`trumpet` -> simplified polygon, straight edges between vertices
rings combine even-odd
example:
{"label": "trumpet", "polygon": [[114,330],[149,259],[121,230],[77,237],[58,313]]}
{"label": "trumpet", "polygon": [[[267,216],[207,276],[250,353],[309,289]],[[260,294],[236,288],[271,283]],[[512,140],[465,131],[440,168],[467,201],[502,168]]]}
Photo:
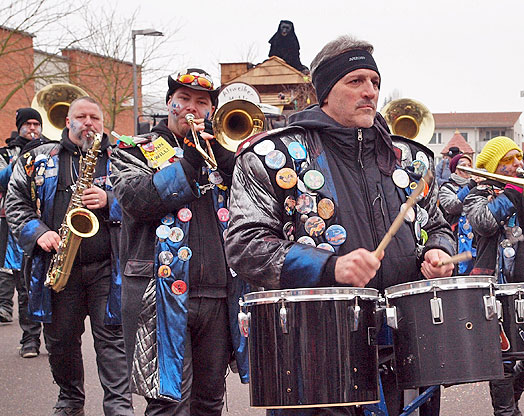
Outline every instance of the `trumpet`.
{"label": "trumpet", "polygon": [[520,169],[521,168],[517,169],[517,174],[521,177],[513,177],[492,173],[477,169],[465,166],[457,165],[456,169],[481,177],[498,181],[506,184],[510,184],[524,188],[524,174],[524,170]]}
{"label": "trumpet", "polygon": [[185,115],[186,120],[188,123],[192,132],[194,142],[196,149],[204,159],[205,162],[208,167],[213,170],[216,170],[218,166],[211,147],[209,141],[205,140],[209,154],[204,150],[200,144],[200,141],[197,134],[194,121],[195,117],[192,113]]}

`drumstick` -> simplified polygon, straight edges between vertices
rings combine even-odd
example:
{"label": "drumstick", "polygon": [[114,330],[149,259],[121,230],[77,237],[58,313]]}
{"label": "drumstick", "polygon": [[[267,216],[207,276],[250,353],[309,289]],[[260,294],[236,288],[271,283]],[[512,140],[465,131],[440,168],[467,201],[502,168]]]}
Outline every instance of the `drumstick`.
{"label": "drumstick", "polygon": [[422,193],[427,182],[428,186],[431,183],[433,175],[432,175],[431,171],[428,170],[427,174],[420,180],[410,196],[407,199],[399,213],[386,233],[374,252],[373,251],[374,255],[378,258],[388,245],[401,226],[404,220],[405,215],[408,210],[415,205],[417,197]]}
{"label": "drumstick", "polygon": [[467,261],[472,259],[472,255],[471,251],[467,251],[453,256],[447,259],[438,262],[437,267],[440,267],[444,265],[451,264],[455,264],[460,262]]}

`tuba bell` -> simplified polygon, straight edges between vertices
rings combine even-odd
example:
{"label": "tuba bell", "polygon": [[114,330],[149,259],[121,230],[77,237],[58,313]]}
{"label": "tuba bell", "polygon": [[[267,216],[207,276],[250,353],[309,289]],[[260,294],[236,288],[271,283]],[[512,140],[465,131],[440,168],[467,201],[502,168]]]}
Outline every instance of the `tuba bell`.
{"label": "tuba bell", "polygon": [[31,103],[31,107],[37,110],[43,116],[43,127],[42,134],[46,137],[52,140],[60,140],[62,131],[66,125],[66,118],[71,102],[78,98],[89,95],[79,87],[68,83],[53,83],[44,87],[37,92]]}
{"label": "tuba bell", "polygon": [[426,106],[417,100],[406,98],[401,98],[390,102],[382,108],[381,113],[385,119],[391,130],[394,134],[406,137],[424,145],[428,144],[433,136],[435,124],[432,114]]}
{"label": "tuba bell", "polygon": [[213,129],[217,142],[230,151],[235,153],[240,143],[251,136],[260,132],[264,129],[265,117],[263,113],[257,105],[247,100],[238,99],[227,102],[218,109],[213,118]]}

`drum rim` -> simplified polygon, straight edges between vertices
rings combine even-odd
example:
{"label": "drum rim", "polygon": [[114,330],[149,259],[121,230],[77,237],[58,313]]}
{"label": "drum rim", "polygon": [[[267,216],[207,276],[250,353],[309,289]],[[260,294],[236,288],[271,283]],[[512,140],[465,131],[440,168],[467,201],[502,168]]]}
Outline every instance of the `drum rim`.
{"label": "drum rim", "polygon": [[498,295],[514,295],[520,293],[524,294],[524,282],[520,282],[516,283],[496,284],[495,285],[495,294]]}
{"label": "drum rim", "polygon": [[366,300],[378,300],[379,294],[378,289],[368,288],[340,287],[328,287],[324,288],[305,288],[287,289],[255,292],[251,292],[244,295],[244,300],[239,301],[241,305],[248,306],[258,304],[277,303],[282,301],[289,302],[298,302],[336,300],[352,300],[356,297]]}
{"label": "drum rim", "polygon": [[428,279],[412,282],[404,283],[392,286],[385,289],[385,298],[395,298],[408,295],[412,295],[433,292],[434,290],[441,291],[459,289],[489,288],[494,286],[495,281],[493,276],[459,276],[442,278]]}

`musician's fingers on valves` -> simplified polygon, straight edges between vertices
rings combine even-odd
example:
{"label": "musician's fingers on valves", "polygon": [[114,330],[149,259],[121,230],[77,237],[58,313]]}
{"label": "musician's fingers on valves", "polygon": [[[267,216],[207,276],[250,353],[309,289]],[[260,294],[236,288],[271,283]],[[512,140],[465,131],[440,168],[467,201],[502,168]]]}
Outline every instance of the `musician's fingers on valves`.
{"label": "musician's fingers on valves", "polygon": [[92,186],[84,191],[82,195],[81,200],[84,206],[89,209],[99,209],[105,207],[107,204],[107,196],[106,192],[102,189],[96,186]]}
{"label": "musician's fingers on valves", "polygon": [[338,283],[347,284],[356,287],[364,287],[375,276],[377,271],[380,267],[381,261],[384,256],[384,251],[378,258],[374,253],[362,248],[360,248],[349,253],[339,257],[336,261],[335,268],[335,279]]}
{"label": "musician's fingers on valves", "polygon": [[60,236],[54,231],[47,231],[38,238],[37,241],[38,246],[42,248],[45,252],[51,252],[54,248],[55,252],[58,248],[60,241]]}

